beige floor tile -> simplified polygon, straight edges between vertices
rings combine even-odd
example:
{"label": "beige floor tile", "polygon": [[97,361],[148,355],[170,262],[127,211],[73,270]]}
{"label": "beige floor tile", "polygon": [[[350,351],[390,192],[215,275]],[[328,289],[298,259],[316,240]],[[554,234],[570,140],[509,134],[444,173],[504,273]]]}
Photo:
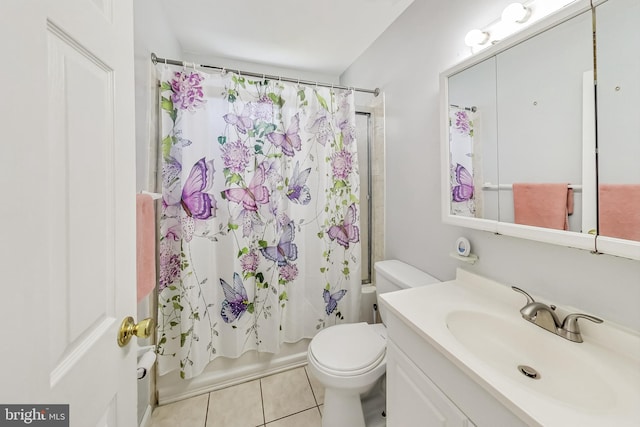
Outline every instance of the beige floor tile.
{"label": "beige floor tile", "polygon": [[161,406],[155,409],[151,418],[151,427],[204,427],[207,411],[207,407],[209,398],[208,394],[198,396],[166,405]]}
{"label": "beige floor tile", "polygon": [[300,426],[309,427],[321,427],[322,421],[318,408],[314,407],[314,408],[277,420],[266,424],[266,427],[302,427]]}
{"label": "beige floor tile", "polygon": [[260,379],[248,382],[210,393],[209,406],[206,427],[251,427],[262,426],[264,422],[260,384]]}
{"label": "beige floor tile", "polygon": [[320,382],[315,378],[309,369],[305,368],[306,371],[311,384],[311,385],[317,404],[321,406],[324,402],[324,388]]}
{"label": "beige floor tile", "polygon": [[269,422],[316,406],[316,404],[307,376],[303,367],[270,376],[261,379],[263,400],[265,416],[265,422]]}

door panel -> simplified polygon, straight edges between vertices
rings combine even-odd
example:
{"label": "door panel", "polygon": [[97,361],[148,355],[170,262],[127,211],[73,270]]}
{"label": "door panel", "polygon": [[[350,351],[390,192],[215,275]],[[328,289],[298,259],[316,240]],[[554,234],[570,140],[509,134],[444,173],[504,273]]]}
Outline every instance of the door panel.
{"label": "door panel", "polygon": [[[72,40],[58,28],[50,24],[48,28],[49,70],[49,150],[50,154],[48,194],[55,194],[49,209],[57,226],[53,229],[49,248],[53,276],[51,300],[51,324],[58,325],[50,336],[53,363],[64,366],[68,357],[78,357],[77,350],[89,348],[90,331],[107,328],[116,321],[114,306],[114,244],[113,186],[109,184],[113,179],[113,71]],[[104,224],[103,230],[96,230],[93,224]]]}
{"label": "door panel", "polygon": [[6,202],[0,211],[5,225],[0,253],[5,309],[0,309],[0,322],[8,327],[2,329],[0,402],[22,404],[70,404],[70,426],[136,426],[136,345],[120,348],[115,341],[122,318],[135,313],[135,163],[133,97],[133,26],[131,2],[106,0],[11,0],[0,3],[0,41],[6,61],[0,73],[3,82],[9,82],[0,110],[4,151],[0,159],[0,170]]}

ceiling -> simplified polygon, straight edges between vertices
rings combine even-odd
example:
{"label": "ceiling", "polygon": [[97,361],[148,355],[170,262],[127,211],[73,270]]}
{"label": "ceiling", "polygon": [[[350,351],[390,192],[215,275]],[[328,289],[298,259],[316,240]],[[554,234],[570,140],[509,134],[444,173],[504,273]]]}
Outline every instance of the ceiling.
{"label": "ceiling", "polygon": [[339,75],[355,61],[392,22],[411,4],[413,0],[185,0],[159,0],[166,13],[171,29],[185,54],[218,57],[333,75]]}

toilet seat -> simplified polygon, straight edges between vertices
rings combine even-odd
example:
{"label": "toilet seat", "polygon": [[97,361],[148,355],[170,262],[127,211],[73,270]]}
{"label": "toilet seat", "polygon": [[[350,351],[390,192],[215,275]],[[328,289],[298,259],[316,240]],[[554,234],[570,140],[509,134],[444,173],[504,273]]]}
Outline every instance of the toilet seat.
{"label": "toilet seat", "polygon": [[323,330],[316,335],[309,345],[309,354],[321,369],[332,375],[345,377],[365,374],[378,366],[386,356],[386,340],[377,329],[366,323],[361,323],[343,324],[330,327]]}

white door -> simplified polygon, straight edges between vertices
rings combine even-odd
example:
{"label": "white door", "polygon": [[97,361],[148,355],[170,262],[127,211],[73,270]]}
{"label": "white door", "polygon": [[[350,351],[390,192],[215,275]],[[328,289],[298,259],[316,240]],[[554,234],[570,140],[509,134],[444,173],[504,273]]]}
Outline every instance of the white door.
{"label": "white door", "polygon": [[135,177],[133,51],[133,13],[131,0],[1,0],[0,5],[0,139],[0,208],[2,225],[0,235],[0,404],[70,404],[70,426],[82,427],[103,426],[135,427],[136,423],[135,344],[120,348],[115,341],[122,318],[135,312]]}

